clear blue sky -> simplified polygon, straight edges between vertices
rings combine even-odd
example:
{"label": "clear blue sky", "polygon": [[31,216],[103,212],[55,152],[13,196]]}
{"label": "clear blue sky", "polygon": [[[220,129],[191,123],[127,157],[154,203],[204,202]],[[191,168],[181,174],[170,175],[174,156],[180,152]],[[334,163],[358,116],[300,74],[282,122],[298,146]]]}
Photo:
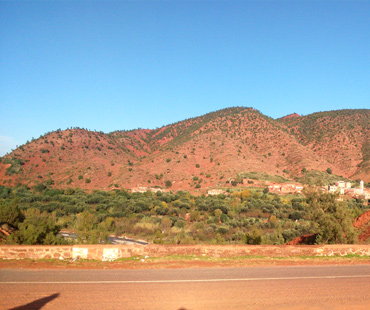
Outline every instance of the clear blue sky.
{"label": "clear blue sky", "polygon": [[370,108],[370,1],[146,1],[0,1],[0,156],[31,139],[50,131],[76,126],[106,132],[139,128],[154,128],[228,107],[237,106],[254,107],[266,115],[276,118],[295,112],[305,115],[315,112],[348,108]]}

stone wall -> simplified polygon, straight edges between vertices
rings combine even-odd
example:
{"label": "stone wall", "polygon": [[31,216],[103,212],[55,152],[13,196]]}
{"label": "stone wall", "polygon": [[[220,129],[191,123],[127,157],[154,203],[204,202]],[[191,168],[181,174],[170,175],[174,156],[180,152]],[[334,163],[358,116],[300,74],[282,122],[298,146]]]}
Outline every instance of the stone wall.
{"label": "stone wall", "polygon": [[257,246],[245,245],[152,245],[84,245],[62,246],[29,246],[21,245],[7,246],[0,246],[0,259],[62,259],[90,259],[108,261],[136,256],[141,256],[158,257],[172,255],[191,255],[215,257],[256,256],[277,257],[300,256],[333,256],[337,255],[341,256],[355,254],[362,256],[370,256],[370,245],[325,245],[303,246],[291,246],[283,245],[279,246],[261,245]]}
{"label": "stone wall", "polygon": [[31,259],[61,259],[59,260],[80,258],[83,259],[89,259],[106,261],[135,256],[141,256],[146,255],[145,250],[143,246],[129,245],[85,245],[63,246],[37,246],[15,245],[10,246],[0,246],[0,259],[22,259],[26,258]]}

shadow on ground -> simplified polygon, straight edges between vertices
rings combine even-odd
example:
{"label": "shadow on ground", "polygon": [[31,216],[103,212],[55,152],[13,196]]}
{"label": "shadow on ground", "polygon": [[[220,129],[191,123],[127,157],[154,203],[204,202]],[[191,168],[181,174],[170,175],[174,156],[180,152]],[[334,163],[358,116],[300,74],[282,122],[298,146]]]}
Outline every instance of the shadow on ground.
{"label": "shadow on ground", "polygon": [[25,305],[9,309],[10,310],[36,310],[40,309],[49,302],[59,297],[60,294],[58,293],[50,295],[50,296],[39,299]]}

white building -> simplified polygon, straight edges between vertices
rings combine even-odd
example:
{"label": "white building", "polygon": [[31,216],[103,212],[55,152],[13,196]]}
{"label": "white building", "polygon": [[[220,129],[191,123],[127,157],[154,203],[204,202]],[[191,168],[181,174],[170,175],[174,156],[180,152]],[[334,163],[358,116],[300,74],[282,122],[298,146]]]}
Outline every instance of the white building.
{"label": "white building", "polygon": [[345,188],[346,189],[351,188],[351,183],[349,182],[341,181],[337,181],[336,183],[335,181],[335,185],[341,188]]}
{"label": "white building", "polygon": [[329,185],[328,188],[328,192],[330,193],[334,193],[339,192],[342,196],[344,193],[344,188],[334,185]]}
{"label": "white building", "polygon": [[208,190],[208,195],[217,195],[224,194],[224,191],[220,189],[211,189],[213,190]]}

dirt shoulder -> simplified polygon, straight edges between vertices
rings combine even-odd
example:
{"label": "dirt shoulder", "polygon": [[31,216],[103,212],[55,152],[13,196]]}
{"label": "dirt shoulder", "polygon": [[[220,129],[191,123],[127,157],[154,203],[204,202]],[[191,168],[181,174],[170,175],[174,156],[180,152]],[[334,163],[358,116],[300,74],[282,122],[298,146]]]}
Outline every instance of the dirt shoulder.
{"label": "dirt shoulder", "polygon": [[248,257],[240,257],[222,258],[204,257],[169,256],[160,258],[138,257],[113,261],[77,260],[35,260],[31,259],[13,260],[0,260],[0,268],[21,269],[154,269],[177,268],[210,268],[272,266],[293,266],[316,265],[355,265],[370,264],[370,257],[350,256],[316,257],[256,257],[252,256]]}

